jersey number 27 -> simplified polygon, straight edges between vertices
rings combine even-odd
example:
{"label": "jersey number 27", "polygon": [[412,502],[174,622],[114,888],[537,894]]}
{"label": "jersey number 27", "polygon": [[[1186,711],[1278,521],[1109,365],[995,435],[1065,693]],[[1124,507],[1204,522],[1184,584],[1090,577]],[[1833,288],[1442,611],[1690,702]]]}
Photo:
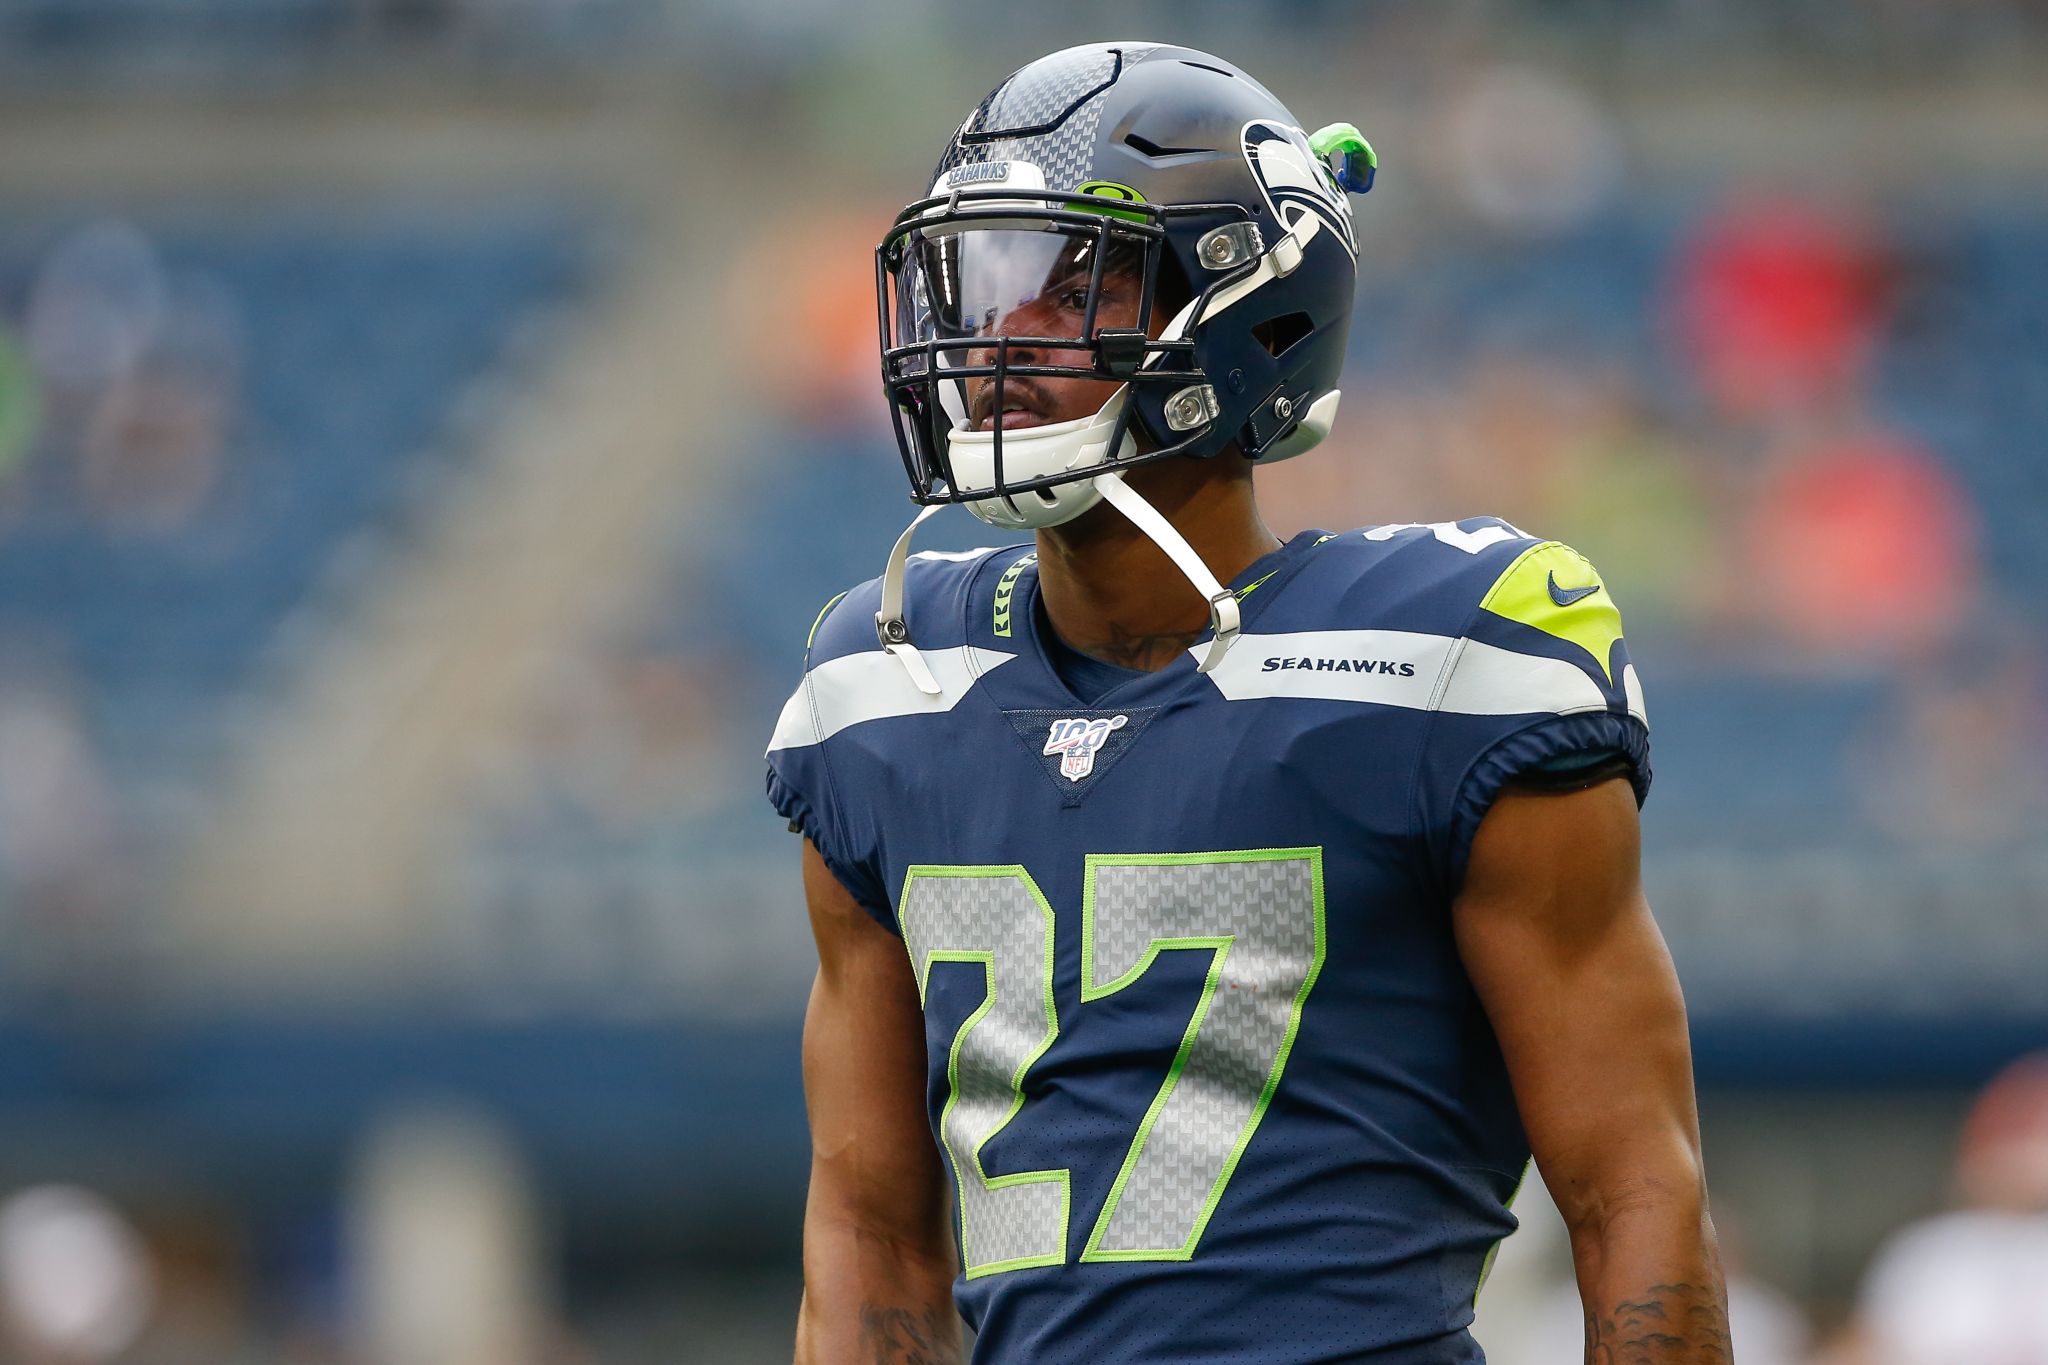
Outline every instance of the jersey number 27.
{"label": "jersey number 27", "polygon": [[[1278,1085],[1325,951],[1322,861],[1319,847],[1205,853],[1090,855],[1085,861],[1080,998],[1084,1006],[1140,984],[1160,951],[1207,951],[1211,957],[1202,993],[1168,1071],[1138,1129],[1080,1256],[1082,1262],[1190,1259]],[[1022,1109],[1024,1077],[1060,1033],[1053,988],[1054,910],[1024,867],[1012,866],[913,866],[907,873],[898,917],[923,999],[935,963],[980,964],[986,996],[953,1037],[947,1062],[948,1094],[938,1126],[956,1178],[965,1274],[970,1278],[1067,1260],[1071,1173],[1063,1168],[988,1176],[979,1153]]]}

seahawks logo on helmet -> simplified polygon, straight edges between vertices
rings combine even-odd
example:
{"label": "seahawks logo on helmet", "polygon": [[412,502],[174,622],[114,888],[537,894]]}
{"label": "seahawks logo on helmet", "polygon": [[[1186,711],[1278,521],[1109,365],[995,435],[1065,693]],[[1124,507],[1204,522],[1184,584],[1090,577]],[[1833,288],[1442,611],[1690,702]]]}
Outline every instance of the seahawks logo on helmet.
{"label": "seahawks logo on helmet", "polygon": [[1332,230],[1355,260],[1358,250],[1351,211],[1346,195],[1323,159],[1315,154],[1303,129],[1288,125],[1256,120],[1246,123],[1243,132],[1243,153],[1277,219],[1305,243],[1314,234],[1315,226],[1306,226],[1311,218]]}

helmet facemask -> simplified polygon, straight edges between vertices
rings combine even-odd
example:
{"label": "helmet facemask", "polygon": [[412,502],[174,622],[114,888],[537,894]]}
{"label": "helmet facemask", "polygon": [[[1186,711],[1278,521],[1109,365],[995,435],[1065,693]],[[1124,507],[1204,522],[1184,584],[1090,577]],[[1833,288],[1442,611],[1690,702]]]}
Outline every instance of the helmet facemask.
{"label": "helmet facemask", "polygon": [[1120,202],[1108,211],[1097,196],[979,190],[910,206],[877,253],[884,377],[915,502],[964,502],[985,521],[1019,530],[1061,524],[1094,506],[1093,474],[1188,451],[1204,431],[1160,433],[1142,414],[1149,405],[1131,400],[1189,385],[1192,344],[1157,337],[1184,301],[1156,208]]}
{"label": "helmet facemask", "polygon": [[[1238,604],[1176,528],[1122,481],[1123,469],[1179,455],[1218,455],[1236,435],[1221,423],[1216,391],[1197,362],[1194,321],[1233,302],[1274,272],[1258,255],[1260,239],[1243,208],[1234,204],[1152,205],[1119,200],[1113,210],[1091,195],[1001,190],[961,192],[909,206],[878,250],[878,290],[885,389],[897,414],[899,445],[921,513],[898,538],[885,573],[876,629],[883,649],[900,660],[920,689],[936,696],[940,687],[909,638],[902,600],[906,553],[917,528],[938,506],[963,501],[982,521],[1019,530],[1063,525],[1107,498],[1168,555],[1209,603],[1214,638],[1198,666],[1203,673],[1217,668],[1238,634]],[[1203,229],[1200,241],[1227,240],[1245,248],[1227,261],[1210,261],[1203,290],[1162,292],[1161,283],[1186,278],[1172,251],[1167,215],[1180,215],[1176,228]],[[1109,385],[1098,409],[1073,413],[1051,384]]]}

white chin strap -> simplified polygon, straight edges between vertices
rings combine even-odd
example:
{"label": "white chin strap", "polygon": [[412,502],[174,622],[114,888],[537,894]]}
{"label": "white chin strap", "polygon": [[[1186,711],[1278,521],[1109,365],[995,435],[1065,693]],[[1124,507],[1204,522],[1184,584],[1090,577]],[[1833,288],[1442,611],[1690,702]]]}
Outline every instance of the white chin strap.
{"label": "white chin strap", "polygon": [[922,523],[941,510],[945,503],[924,506],[897,538],[888,560],[883,578],[881,603],[875,617],[879,641],[883,650],[899,660],[921,692],[935,697],[943,691],[930,669],[910,639],[903,608],[905,574],[910,544],[916,531]]}
{"label": "white chin strap", "polygon": [[[1167,519],[1126,484],[1120,472],[1106,471],[1093,479],[1094,488],[1168,556],[1208,602],[1213,637],[1197,667],[1203,675],[1215,670],[1238,637],[1241,623],[1239,603],[1235,594],[1220,582],[1189,543]],[[879,642],[884,651],[899,660],[922,693],[938,697],[943,690],[910,638],[904,614],[904,583],[910,544],[917,529],[945,504],[925,506],[897,538],[883,575],[881,603],[875,617]]]}
{"label": "white chin strap", "polygon": [[1213,638],[1198,665],[1198,671],[1206,674],[1218,667],[1241,630],[1239,604],[1235,594],[1222,585],[1189,543],[1167,519],[1125,483],[1120,473],[1111,471],[1098,476],[1094,481],[1102,496],[1166,553],[1208,602]]}

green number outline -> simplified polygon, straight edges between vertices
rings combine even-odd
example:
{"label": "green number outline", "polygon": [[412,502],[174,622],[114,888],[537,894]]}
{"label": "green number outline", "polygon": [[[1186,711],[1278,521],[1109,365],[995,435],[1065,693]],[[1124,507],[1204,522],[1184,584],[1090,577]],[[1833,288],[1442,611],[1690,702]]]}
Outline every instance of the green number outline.
{"label": "green number outline", "polygon": [[948,1138],[948,1122],[959,1097],[958,1066],[961,1049],[967,1037],[997,1003],[993,953],[980,950],[931,950],[919,963],[906,924],[912,889],[919,878],[1013,878],[1021,883],[1039,907],[1044,923],[1043,984],[1047,1031],[1036,1047],[1021,1061],[1011,1077],[1012,1103],[1004,1116],[967,1156],[974,1174],[990,1190],[1025,1184],[1056,1182],[1060,1189],[1059,1237],[1054,1252],[977,1265],[973,1263],[965,1199],[957,1200],[964,1276],[970,1280],[1005,1271],[1065,1264],[1070,1224],[1071,1192],[1070,1169],[1022,1172],[990,1178],[981,1165],[980,1149],[1006,1128],[1023,1106],[1022,1079],[1057,1039],[1059,1026],[1053,986],[1055,931],[1054,912],[1032,875],[1021,865],[913,865],[907,868],[897,914],[924,1009],[931,967],[940,962],[980,963],[983,970],[985,998],[956,1031],[947,1063],[948,1097],[939,1117],[939,1138],[953,1172],[956,1190],[962,1185],[961,1160]]}
{"label": "green number outline", "polygon": [[[1202,994],[1166,1076],[1145,1115],[1081,1255],[1081,1262],[1184,1261],[1191,1259],[1207,1225],[1276,1092],[1299,1028],[1305,1003],[1327,955],[1322,848],[1316,847],[1195,853],[1087,855],[1084,874],[1081,997],[1083,1004],[1113,994],[1141,978],[1163,950],[1186,948],[1214,950]],[[1304,859],[1310,863],[1314,917],[1315,956],[1291,1006],[1288,1024],[1256,1104],[1218,1174],[1185,1243],[1177,1249],[1103,1250],[1099,1248],[1154,1125],[1184,1070],[1220,982],[1221,971],[1236,935],[1153,939],[1134,967],[1100,988],[1094,986],[1097,870],[1104,866],[1168,866]]]}

